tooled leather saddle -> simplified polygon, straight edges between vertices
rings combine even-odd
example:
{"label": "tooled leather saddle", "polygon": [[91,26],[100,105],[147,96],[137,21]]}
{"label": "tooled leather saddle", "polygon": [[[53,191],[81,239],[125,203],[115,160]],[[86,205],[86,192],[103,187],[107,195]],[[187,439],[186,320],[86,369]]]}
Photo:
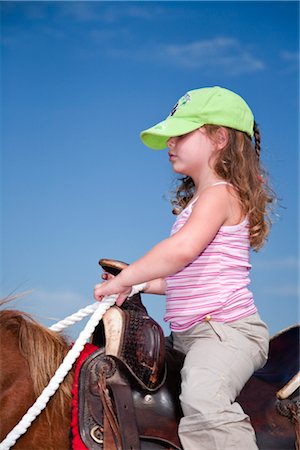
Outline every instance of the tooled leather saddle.
{"label": "tooled leather saddle", "polygon": [[[123,302],[122,309],[115,306],[109,309],[93,334],[93,344],[98,346],[99,350],[91,354],[81,368],[79,380],[79,431],[81,439],[89,450],[152,450],[159,449],[182,450],[177,431],[182,412],[179,401],[180,385],[180,371],[185,356],[173,349],[170,338],[164,338],[161,328],[147,313],[138,294]],[[249,416],[256,432],[258,447],[262,450],[276,449],[289,450],[296,448],[300,450],[299,413],[299,326],[295,325],[273,337],[270,342],[269,358],[265,367],[254,374],[245,386],[237,400]],[[123,262],[102,259],[100,263],[104,270],[115,275],[127,265]]]}
{"label": "tooled leather saddle", "polygon": [[[177,432],[178,423],[182,414],[178,396],[180,385],[180,371],[183,361],[183,355],[173,350],[170,342],[164,336],[161,327],[150,317],[141,302],[140,295],[136,294],[124,303],[121,308],[114,306],[107,311],[94,333],[93,344],[99,345],[99,350],[95,352],[86,360],[81,369],[79,381],[79,427],[81,439],[89,450],[138,450],[164,448],[180,450],[181,447]],[[108,260],[101,260],[100,264],[104,270],[115,275],[127,265],[124,263]]]}

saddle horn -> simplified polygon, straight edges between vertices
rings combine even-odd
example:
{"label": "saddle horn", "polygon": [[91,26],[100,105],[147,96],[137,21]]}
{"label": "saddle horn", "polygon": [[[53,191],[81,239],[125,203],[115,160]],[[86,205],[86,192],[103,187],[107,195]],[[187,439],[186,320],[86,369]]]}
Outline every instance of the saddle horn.
{"label": "saddle horn", "polygon": [[[101,324],[96,329],[93,338],[93,343],[97,345],[100,343],[105,345],[105,353],[118,359],[127,367],[132,374],[145,388],[152,389],[156,389],[163,380],[165,375],[165,366],[164,362],[165,354],[164,336],[163,331],[159,324],[150,317],[141,301],[140,294],[136,294],[131,297],[126,299],[121,308],[114,306],[109,309],[103,316],[103,325]],[[122,261],[104,258],[99,260],[99,264],[106,272],[116,275],[128,265]]]}
{"label": "saddle horn", "polygon": [[119,274],[122,270],[128,266],[128,264],[124,262],[118,260],[102,258],[102,259],[99,260],[99,264],[105,272],[107,272],[115,276]]}

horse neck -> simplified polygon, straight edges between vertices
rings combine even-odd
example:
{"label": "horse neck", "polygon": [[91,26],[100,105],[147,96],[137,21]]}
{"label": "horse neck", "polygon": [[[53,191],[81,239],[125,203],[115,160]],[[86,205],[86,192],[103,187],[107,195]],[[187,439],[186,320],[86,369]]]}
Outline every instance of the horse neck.
{"label": "horse neck", "polygon": [[[27,365],[31,380],[32,388],[35,397],[39,396],[42,391],[47,385],[69,350],[69,346],[65,339],[60,335],[51,331],[34,321],[29,315],[16,311],[7,311],[0,311],[0,324],[2,336],[1,345],[12,349],[14,362],[11,366],[11,369],[15,366],[17,361]],[[65,413],[65,405],[70,406],[73,375],[72,371],[66,378],[58,391],[50,402],[47,414],[50,419],[54,410],[56,415],[61,411],[61,415]],[[3,361],[3,365],[7,367],[7,362]]]}

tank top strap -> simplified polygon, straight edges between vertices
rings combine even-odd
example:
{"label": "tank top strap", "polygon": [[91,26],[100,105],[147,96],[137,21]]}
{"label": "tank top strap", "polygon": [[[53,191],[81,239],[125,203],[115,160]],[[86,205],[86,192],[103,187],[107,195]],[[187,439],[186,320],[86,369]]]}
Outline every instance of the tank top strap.
{"label": "tank top strap", "polygon": [[193,206],[196,201],[198,200],[199,196],[196,196],[188,205],[189,208]]}
{"label": "tank top strap", "polygon": [[228,185],[234,188],[234,187],[230,182],[224,181],[217,181],[219,182],[212,183],[204,186],[200,192],[201,193],[205,190],[210,187],[212,187],[220,185]]}
{"label": "tank top strap", "polygon": [[184,210],[190,210],[190,209],[195,203],[198,199],[201,192],[203,192],[206,188],[215,186],[220,185],[228,185],[234,188],[234,187],[230,182],[224,181],[219,181],[214,183],[206,185],[195,198],[191,201],[190,202]]}
{"label": "tank top strap", "polygon": [[224,181],[221,181],[217,182],[210,184],[204,187],[207,188],[205,187],[210,187],[220,185],[228,185],[234,187],[230,182]]}

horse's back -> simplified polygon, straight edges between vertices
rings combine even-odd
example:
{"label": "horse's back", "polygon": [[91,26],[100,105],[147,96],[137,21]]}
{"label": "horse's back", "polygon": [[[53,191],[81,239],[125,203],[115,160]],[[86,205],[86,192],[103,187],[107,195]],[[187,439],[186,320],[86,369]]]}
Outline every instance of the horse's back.
{"label": "horse's back", "polygon": [[293,416],[293,410],[297,410],[297,398],[299,400],[299,389],[294,392],[291,397],[283,401],[277,398],[277,392],[299,372],[299,324],[283,330],[270,339],[269,357],[266,365],[252,376],[242,391],[238,399],[246,414],[249,415],[252,424],[256,432],[258,445],[260,449],[267,450],[292,450],[295,448],[296,430],[299,424]]}

